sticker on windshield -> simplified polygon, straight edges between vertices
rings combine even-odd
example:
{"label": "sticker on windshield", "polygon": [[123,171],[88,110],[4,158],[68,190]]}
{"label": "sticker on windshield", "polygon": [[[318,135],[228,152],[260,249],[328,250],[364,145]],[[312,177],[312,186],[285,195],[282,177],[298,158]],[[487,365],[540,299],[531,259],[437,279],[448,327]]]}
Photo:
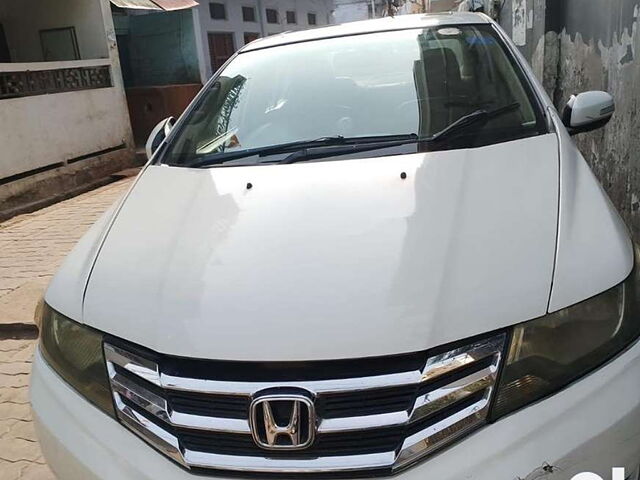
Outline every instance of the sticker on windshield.
{"label": "sticker on windshield", "polygon": [[461,34],[462,33],[460,29],[453,27],[445,27],[447,28],[442,28],[437,31],[438,35],[449,36],[456,36]]}

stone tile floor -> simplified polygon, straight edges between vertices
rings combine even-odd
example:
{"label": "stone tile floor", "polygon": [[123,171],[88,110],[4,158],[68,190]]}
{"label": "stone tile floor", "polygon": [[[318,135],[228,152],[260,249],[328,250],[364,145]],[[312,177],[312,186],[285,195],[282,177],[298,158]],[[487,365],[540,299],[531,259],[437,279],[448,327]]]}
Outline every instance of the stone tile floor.
{"label": "stone tile floor", "polygon": [[55,478],[45,463],[40,450],[32,423],[28,395],[28,386],[31,361],[35,344],[35,340],[1,340],[0,345],[0,479],[4,480],[23,479],[47,480]]}
{"label": "stone tile floor", "polygon": [[51,480],[55,478],[42,456],[32,424],[28,394],[30,367],[36,340],[28,339],[33,336],[32,320],[35,306],[48,282],[66,255],[85,232],[111,204],[121,197],[134,179],[128,178],[35,212],[17,217],[0,224],[0,480]]}

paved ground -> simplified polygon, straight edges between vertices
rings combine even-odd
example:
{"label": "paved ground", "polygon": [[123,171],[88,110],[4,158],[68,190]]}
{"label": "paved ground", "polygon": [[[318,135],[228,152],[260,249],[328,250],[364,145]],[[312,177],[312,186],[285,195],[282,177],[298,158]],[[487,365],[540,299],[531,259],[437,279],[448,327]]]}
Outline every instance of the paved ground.
{"label": "paved ground", "polygon": [[28,382],[31,358],[35,344],[33,340],[2,340],[0,344],[0,480],[28,479],[47,480],[55,478],[45,463],[39,448],[31,420],[28,398]]}
{"label": "paved ground", "polygon": [[[116,200],[121,196],[131,183],[133,179],[126,179],[30,214],[20,216],[0,224],[0,480],[53,480],[54,476],[44,462],[33,430],[28,399],[28,389],[30,366],[35,340],[29,340],[33,335],[32,319],[35,306],[49,280],[63,259],[77,241],[95,220]],[[19,339],[6,339],[9,335]]]}

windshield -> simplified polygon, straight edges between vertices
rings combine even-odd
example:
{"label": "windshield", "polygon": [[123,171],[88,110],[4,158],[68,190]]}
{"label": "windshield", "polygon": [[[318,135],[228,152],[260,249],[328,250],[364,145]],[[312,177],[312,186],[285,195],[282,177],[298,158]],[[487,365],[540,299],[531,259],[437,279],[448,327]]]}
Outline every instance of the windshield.
{"label": "windshield", "polygon": [[[339,137],[351,138],[414,135],[419,139],[434,136],[464,116],[479,111],[504,111],[502,115],[488,116],[484,121],[471,124],[434,146],[414,145],[412,151],[476,147],[544,133],[544,121],[523,76],[492,27],[485,25],[465,25],[375,33],[319,40],[241,53],[218,76],[188,115],[163,154],[163,162],[173,165],[194,165],[206,158],[210,165],[233,152],[255,151],[264,147]],[[262,163],[262,159],[254,155],[236,161],[246,164]],[[393,155],[395,150],[388,149],[383,152],[363,153],[370,156]],[[399,153],[407,153],[407,147],[403,146]]]}

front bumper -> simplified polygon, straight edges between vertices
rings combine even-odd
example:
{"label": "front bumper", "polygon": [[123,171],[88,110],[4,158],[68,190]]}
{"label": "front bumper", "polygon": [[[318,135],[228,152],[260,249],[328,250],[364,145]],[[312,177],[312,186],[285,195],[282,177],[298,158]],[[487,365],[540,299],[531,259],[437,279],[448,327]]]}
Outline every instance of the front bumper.
{"label": "front bumper", "polygon": [[[628,478],[637,469],[640,458],[640,342],[602,368],[558,394],[483,428],[447,449],[392,478],[403,480],[423,480],[427,478],[442,480],[531,480],[570,479],[579,472],[593,472],[608,480],[614,467],[624,467]],[[154,450],[135,435],[88,403],[56,375],[37,350],[32,373],[31,398],[36,426],[45,458],[58,477],[63,480],[193,480],[198,477],[179,467]]]}

